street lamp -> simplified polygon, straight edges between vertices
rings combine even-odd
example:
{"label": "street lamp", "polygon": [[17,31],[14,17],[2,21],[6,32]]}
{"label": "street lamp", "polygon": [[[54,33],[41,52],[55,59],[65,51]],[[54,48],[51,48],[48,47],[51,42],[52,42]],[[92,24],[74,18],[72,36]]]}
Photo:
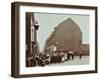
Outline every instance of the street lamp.
{"label": "street lamp", "polygon": [[39,26],[37,22],[37,20],[34,25],[34,37],[35,47],[35,51],[34,51],[36,55],[37,53],[37,46],[38,48],[37,43],[37,31],[39,27]]}
{"label": "street lamp", "polygon": [[37,20],[36,23],[34,25],[35,30],[37,31],[39,27]]}

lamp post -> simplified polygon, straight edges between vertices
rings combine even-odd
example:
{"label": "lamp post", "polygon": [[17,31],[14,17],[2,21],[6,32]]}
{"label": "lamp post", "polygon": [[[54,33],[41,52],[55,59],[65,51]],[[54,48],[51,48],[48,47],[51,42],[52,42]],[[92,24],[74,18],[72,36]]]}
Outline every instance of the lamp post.
{"label": "lamp post", "polygon": [[34,40],[35,46],[35,50],[34,51],[36,55],[37,53],[37,31],[39,27],[38,22],[37,24],[37,20],[34,25]]}

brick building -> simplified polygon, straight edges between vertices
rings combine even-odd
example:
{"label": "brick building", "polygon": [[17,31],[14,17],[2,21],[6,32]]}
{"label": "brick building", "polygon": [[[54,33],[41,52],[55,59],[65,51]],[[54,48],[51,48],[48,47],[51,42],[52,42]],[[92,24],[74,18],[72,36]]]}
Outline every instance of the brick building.
{"label": "brick building", "polygon": [[89,55],[89,44],[82,44],[82,33],[78,25],[70,18],[68,18],[68,19],[62,22],[56,27],[55,27],[53,32],[52,33],[47,39],[45,43],[44,49],[44,53],[58,51],[67,51],[71,50],[78,53],[81,51],[84,53],[82,54]]}

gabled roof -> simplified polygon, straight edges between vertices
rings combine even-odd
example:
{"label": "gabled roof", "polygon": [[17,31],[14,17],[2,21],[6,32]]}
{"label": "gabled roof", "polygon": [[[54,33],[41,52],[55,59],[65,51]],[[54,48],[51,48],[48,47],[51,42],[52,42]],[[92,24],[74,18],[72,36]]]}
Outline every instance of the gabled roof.
{"label": "gabled roof", "polygon": [[54,30],[51,35],[50,34],[45,43],[45,47],[53,44],[54,45],[57,43],[55,42],[59,42],[60,46],[62,45],[66,46],[64,45],[71,47],[69,46],[76,45],[78,46],[79,45],[79,41],[82,42],[81,39],[82,41],[82,33],[78,25],[70,18],[67,19],[62,22],[55,28],[54,29]]}
{"label": "gabled roof", "polygon": [[82,32],[81,31],[81,30],[78,25],[77,25],[75,21],[74,21],[70,18],[69,18],[65,20],[58,25],[55,29],[55,31],[60,28],[61,29],[63,27],[65,27],[66,30],[69,29],[73,30],[72,29]]}

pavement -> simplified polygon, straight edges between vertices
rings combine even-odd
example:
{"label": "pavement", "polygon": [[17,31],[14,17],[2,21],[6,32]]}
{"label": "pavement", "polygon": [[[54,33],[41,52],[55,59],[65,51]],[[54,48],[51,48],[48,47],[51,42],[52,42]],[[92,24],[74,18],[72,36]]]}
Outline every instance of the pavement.
{"label": "pavement", "polygon": [[57,66],[70,65],[84,65],[89,64],[89,56],[82,56],[81,60],[80,58],[79,60],[79,56],[75,56],[74,60],[70,59],[70,60],[59,63],[53,63],[45,66]]}

